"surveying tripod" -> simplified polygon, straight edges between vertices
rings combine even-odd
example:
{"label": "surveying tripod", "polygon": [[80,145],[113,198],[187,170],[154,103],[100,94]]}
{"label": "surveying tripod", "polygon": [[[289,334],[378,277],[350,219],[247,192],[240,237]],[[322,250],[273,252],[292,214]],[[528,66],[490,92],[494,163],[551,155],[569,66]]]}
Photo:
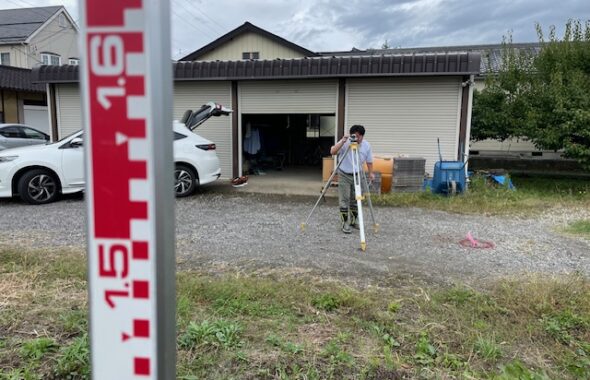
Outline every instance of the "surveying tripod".
{"label": "surveying tripod", "polygon": [[[367,189],[366,197],[374,227],[374,233],[378,232],[379,226],[375,221],[373,209],[370,194],[366,177],[362,169],[359,154],[359,145],[353,134],[350,139],[350,143],[328,180],[324,186],[320,195],[314,206],[308,216],[305,222],[301,224],[301,230],[304,231],[307,224],[313,213],[329,188],[333,179],[344,159],[349,152],[352,156],[353,175],[355,198],[357,203],[359,231],[360,235],[360,247],[362,251],[366,251],[366,245],[362,203],[365,197],[362,193],[362,189],[361,180],[365,185],[365,189]],[[350,220],[350,216],[349,214],[348,220]]]}

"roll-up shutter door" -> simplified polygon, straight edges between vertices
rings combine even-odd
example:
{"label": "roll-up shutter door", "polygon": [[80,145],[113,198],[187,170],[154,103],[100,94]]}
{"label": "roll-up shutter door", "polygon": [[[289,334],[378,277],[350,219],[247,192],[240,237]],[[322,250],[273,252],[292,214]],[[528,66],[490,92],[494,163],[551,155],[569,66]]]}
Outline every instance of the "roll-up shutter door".
{"label": "roll-up shutter door", "polygon": [[[222,82],[176,82],[174,85],[174,97],[173,116],[175,120],[179,120],[187,109],[195,110],[205,103],[212,101],[231,108],[231,83],[226,81]],[[214,142],[217,146],[217,154],[219,158],[222,174],[222,178],[230,178],[232,174],[232,116],[221,116],[219,117],[212,117],[193,131],[201,136]]]}
{"label": "roll-up shutter door", "polygon": [[442,157],[446,160],[455,160],[458,148],[459,114],[461,87],[460,78],[382,78],[378,79],[347,79],[346,129],[355,124],[365,125],[366,137],[371,144],[374,154],[396,155],[401,154],[426,158],[426,172],[432,176],[434,163],[438,160],[437,138],[440,138]]}
{"label": "roll-up shutter door", "polygon": [[76,84],[60,84],[56,86],[57,111],[58,134],[57,138],[60,139],[83,128],[81,110],[81,102],[79,86]]}
{"label": "roll-up shutter door", "polygon": [[240,113],[245,114],[288,114],[300,113],[335,114],[337,109],[337,81],[331,80],[319,80],[315,81],[299,80],[287,80],[285,81],[244,81],[239,83],[239,97]]}

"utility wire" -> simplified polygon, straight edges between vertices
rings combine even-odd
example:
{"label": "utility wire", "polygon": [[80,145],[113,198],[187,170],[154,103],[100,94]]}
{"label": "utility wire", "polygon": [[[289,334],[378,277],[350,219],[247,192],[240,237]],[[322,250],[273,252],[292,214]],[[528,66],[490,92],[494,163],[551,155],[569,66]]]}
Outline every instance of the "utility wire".
{"label": "utility wire", "polygon": [[178,14],[176,10],[172,7],[172,12],[176,17],[177,20],[181,20],[192,29],[200,34],[206,34],[211,38],[215,38],[211,33],[205,30],[198,27],[193,23],[192,23],[185,18]]}
{"label": "utility wire", "polygon": [[[203,19],[203,17],[196,17],[194,13],[193,14],[193,10],[195,10],[204,16],[215,24],[214,26],[223,34],[227,29],[226,27],[220,24],[200,9],[196,7],[194,7],[189,3],[185,3],[181,1],[183,0],[176,0],[175,4],[182,8],[190,15],[196,19]],[[206,23],[210,24],[209,22]]]}

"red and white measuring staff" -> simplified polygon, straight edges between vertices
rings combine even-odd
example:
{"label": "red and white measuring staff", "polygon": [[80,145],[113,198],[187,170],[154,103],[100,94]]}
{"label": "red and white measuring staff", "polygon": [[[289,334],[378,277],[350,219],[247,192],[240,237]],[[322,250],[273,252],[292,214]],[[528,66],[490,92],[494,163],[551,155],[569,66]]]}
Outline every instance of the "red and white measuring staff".
{"label": "red and white measuring staff", "polygon": [[92,379],[175,379],[174,203],[173,192],[172,130],[171,123],[172,75],[170,53],[169,1],[143,0],[80,0],[81,38],[81,76],[85,134],[88,222],[88,245]]}

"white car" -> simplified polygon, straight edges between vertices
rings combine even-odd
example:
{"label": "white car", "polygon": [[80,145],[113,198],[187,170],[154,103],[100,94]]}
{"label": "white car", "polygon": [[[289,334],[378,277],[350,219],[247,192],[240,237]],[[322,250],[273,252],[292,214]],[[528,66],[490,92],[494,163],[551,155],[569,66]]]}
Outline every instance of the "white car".
{"label": "white car", "polygon": [[[85,184],[84,172],[83,131],[79,131],[57,142],[45,145],[38,145],[4,150],[0,152],[0,197],[11,197],[17,195],[24,201],[31,204],[44,204],[56,200],[60,194],[69,194],[83,191]],[[174,176],[174,189],[177,197],[183,197],[192,194],[197,186],[213,182],[221,176],[220,166],[214,143],[192,132],[198,126],[212,116],[228,115],[232,110],[211,102],[204,105],[197,111],[187,111],[182,120],[173,122],[175,171]]]}
{"label": "white car", "polygon": [[42,132],[28,126],[20,124],[0,124],[0,150],[8,149],[22,146],[26,146],[40,144],[45,144],[49,140],[49,136]]}

